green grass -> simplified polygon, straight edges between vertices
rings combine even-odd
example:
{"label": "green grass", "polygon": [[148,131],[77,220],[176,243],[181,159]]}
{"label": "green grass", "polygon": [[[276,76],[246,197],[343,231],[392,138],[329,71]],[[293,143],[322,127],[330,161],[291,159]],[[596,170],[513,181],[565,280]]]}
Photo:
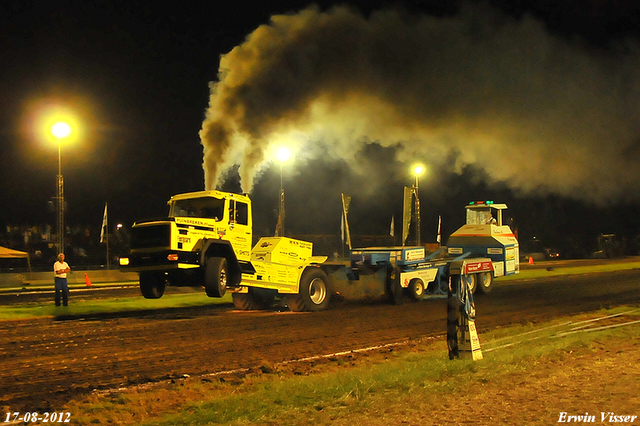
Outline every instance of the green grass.
{"label": "green grass", "polygon": [[165,295],[159,299],[146,299],[141,296],[124,297],[101,299],[85,299],[71,295],[68,307],[55,307],[52,294],[50,301],[18,305],[5,305],[0,312],[0,321],[25,319],[41,317],[53,317],[63,315],[81,316],[86,315],[123,312],[166,309],[226,303],[232,303],[231,295],[227,294],[222,298],[209,298],[203,292]]}
{"label": "green grass", "polygon": [[549,271],[545,268],[527,269],[521,269],[519,274],[496,278],[497,283],[508,281],[527,279],[533,279],[566,275],[584,274],[593,273],[600,273],[623,270],[640,269],[640,262],[616,263],[599,265],[577,266],[560,266],[556,267],[552,262],[548,262]]}
{"label": "green grass", "polygon": [[[308,376],[296,376],[275,366],[266,374],[249,375],[234,384],[197,380],[155,390],[125,392],[93,399],[73,408],[76,421],[115,424],[174,425],[242,425],[253,424],[284,425],[308,424],[321,425],[365,416],[369,419],[383,419],[386,414],[395,412],[410,401],[425,401],[430,397],[438,404],[450,397],[452,393],[463,392],[473,383],[495,383],[508,382],[515,375],[529,371],[544,362],[553,363],[564,358],[575,356],[576,351],[593,350],[594,346],[606,346],[622,338],[640,340],[640,326],[636,325],[615,329],[565,335],[561,338],[555,338],[559,331],[567,328],[567,318],[546,324],[516,326],[479,335],[485,352],[482,362],[468,359],[449,361],[444,342],[440,341],[418,345],[411,350],[390,352],[376,357],[372,356],[354,366],[347,362],[335,361],[317,366]],[[590,314],[590,317],[609,315],[616,312],[631,311],[630,307]],[[506,343],[518,343],[507,349],[500,349]],[[157,418],[145,422],[151,412]],[[638,319],[638,310],[634,316],[630,315],[629,320]],[[578,317],[570,320],[575,323],[585,317]]]}

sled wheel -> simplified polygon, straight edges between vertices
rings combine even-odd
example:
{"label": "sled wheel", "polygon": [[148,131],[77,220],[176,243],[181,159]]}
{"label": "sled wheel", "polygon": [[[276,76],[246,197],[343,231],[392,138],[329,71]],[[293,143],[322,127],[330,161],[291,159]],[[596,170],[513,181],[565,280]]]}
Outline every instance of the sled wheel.
{"label": "sled wheel", "polygon": [[487,294],[492,290],[493,280],[493,274],[490,272],[486,272],[479,274],[477,289],[479,293],[483,294]]}
{"label": "sled wheel", "polygon": [[464,281],[462,282],[467,285],[469,289],[470,293],[472,293],[472,294],[476,291],[478,279],[478,274],[471,274],[467,275],[462,275],[460,279]]}
{"label": "sled wheel", "polygon": [[424,294],[425,290],[424,282],[420,279],[418,278],[414,278],[416,279],[411,280],[409,284],[409,289],[411,297],[415,300],[421,300]]}

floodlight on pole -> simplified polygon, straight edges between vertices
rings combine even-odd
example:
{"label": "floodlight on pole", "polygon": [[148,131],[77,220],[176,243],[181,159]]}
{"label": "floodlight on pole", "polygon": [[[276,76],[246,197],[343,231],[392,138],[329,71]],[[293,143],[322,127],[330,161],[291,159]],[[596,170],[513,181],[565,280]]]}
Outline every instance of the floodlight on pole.
{"label": "floodlight on pole", "polygon": [[421,231],[420,227],[421,219],[420,211],[419,188],[419,176],[423,175],[425,171],[424,166],[420,165],[416,165],[413,169],[413,173],[415,176],[415,184],[414,188],[415,194],[415,203],[416,225],[416,239],[417,245],[421,245]]}
{"label": "floodlight on pole", "polygon": [[277,157],[280,162],[280,200],[279,211],[278,224],[276,230],[276,236],[285,236],[285,209],[284,200],[283,177],[283,163],[289,159],[291,155],[290,151],[285,147],[281,147],[277,153]]}
{"label": "floodlight on pole", "polygon": [[60,141],[61,139],[69,136],[71,132],[71,128],[69,124],[65,122],[64,122],[59,121],[52,125],[51,131],[54,136]]}
{"label": "floodlight on pole", "polygon": [[57,215],[57,229],[58,249],[58,253],[64,253],[64,189],[62,172],[61,167],[61,143],[62,139],[68,137],[71,133],[71,128],[69,124],[65,122],[59,121],[52,125],[51,132],[58,140],[58,164],[57,187],[57,200],[58,204]]}

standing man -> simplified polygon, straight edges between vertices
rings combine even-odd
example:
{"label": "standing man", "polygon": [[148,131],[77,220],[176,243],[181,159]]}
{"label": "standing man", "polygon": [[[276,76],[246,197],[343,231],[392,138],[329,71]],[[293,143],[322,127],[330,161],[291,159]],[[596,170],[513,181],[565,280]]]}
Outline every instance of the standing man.
{"label": "standing man", "polygon": [[62,301],[64,306],[68,306],[68,302],[69,292],[67,280],[67,275],[70,271],[70,267],[65,261],[65,256],[62,252],[58,256],[58,260],[54,263],[55,283],[55,305],[60,307],[60,296],[62,292]]}

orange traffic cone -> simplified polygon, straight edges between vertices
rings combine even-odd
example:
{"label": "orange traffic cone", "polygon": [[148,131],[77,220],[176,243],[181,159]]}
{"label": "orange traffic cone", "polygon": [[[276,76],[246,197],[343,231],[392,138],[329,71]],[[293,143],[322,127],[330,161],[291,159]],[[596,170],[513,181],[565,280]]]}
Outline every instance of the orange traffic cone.
{"label": "orange traffic cone", "polygon": [[87,274],[88,273],[85,273],[85,277],[86,285],[87,287],[91,287],[92,285],[92,284]]}
{"label": "orange traffic cone", "polygon": [[527,262],[531,265],[535,264],[534,263],[533,257],[531,255],[529,258],[529,262]]}

